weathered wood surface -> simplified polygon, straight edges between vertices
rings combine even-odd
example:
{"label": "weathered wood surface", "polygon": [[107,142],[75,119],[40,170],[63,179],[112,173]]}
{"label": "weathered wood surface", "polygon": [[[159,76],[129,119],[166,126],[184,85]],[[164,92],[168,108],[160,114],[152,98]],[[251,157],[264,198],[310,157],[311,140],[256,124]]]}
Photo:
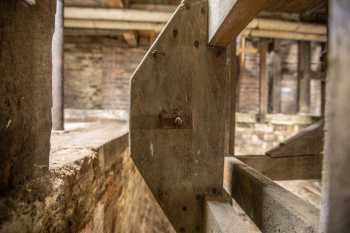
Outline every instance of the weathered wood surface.
{"label": "weathered wood surface", "polygon": [[266,152],[266,155],[273,157],[284,157],[297,156],[314,155],[318,155],[322,154],[323,149],[324,133],[324,121],[320,121],[308,127],[303,129],[298,133],[285,141],[278,146]]}
{"label": "weathered wood surface", "polygon": [[262,156],[243,156],[235,157],[254,169],[259,172],[273,180],[291,180],[314,179],[321,179],[322,163],[322,155],[304,156],[296,156],[290,157],[272,158],[267,156],[261,155]]}
{"label": "weathered wood surface", "polygon": [[266,114],[268,113],[269,88],[269,82],[267,66],[268,41],[264,40],[260,40],[259,45],[259,120],[261,121],[265,121]]}
{"label": "weathered wood surface", "polygon": [[314,233],[318,232],[319,210],[311,204],[305,201],[278,185],[268,178],[249,167],[235,158],[231,158],[229,162],[226,166],[225,179],[225,188],[254,222],[262,232],[273,233],[277,232],[300,233]]}
{"label": "weathered wood surface", "polygon": [[239,34],[259,12],[265,8],[268,4],[269,0],[209,0],[209,44],[216,46],[227,46],[231,42],[232,38],[237,37]]}
{"label": "weathered wood surface", "polygon": [[237,104],[236,96],[239,72],[238,70],[239,68],[238,59],[236,53],[236,41],[234,38],[231,44],[227,48],[226,55],[227,53],[226,64],[226,71],[227,69],[225,88],[225,111],[226,109],[225,116],[225,153],[228,154],[234,155],[235,143],[236,109],[236,102]]}
{"label": "weathered wood surface", "polygon": [[217,48],[211,48],[207,46],[208,30],[208,7],[206,1],[190,1],[185,4],[181,4],[168,24],[152,46],[132,77],[131,89],[130,130],[131,156],[157,200],[173,225],[177,232],[199,232],[203,227],[204,218],[203,214],[204,196],[210,194],[218,194],[222,191],[224,156],[224,97],[226,53],[225,49]]}
{"label": "weathered wood surface", "polygon": [[298,109],[299,113],[310,113],[311,101],[311,44],[310,42],[300,41],[298,45]]}
{"label": "weathered wood surface", "polygon": [[350,68],[350,42],[349,38],[350,34],[350,1],[346,0],[335,0],[330,2],[330,35],[328,71],[327,86],[326,120],[325,155],[323,177],[323,200],[321,224],[321,232],[328,233],[349,232],[350,226],[350,154],[350,106],[349,102],[350,98],[350,80],[349,76]]}
{"label": "weathered wood surface", "polygon": [[209,43],[214,46],[226,46],[230,43],[231,39],[239,35],[248,24],[257,16],[259,12],[263,11],[293,12],[301,13],[319,6],[324,6],[325,0],[291,0],[287,1],[273,0],[209,0]]}
{"label": "weathered wood surface", "polygon": [[272,100],[272,107],[273,113],[280,113],[281,111],[281,89],[282,69],[282,60],[280,52],[278,46],[279,48],[279,41],[277,40],[274,42],[275,46],[272,56],[272,77],[273,81]]}
{"label": "weathered wood surface", "polygon": [[262,233],[234,200],[232,200],[232,206],[230,203],[219,200],[207,200],[205,206],[205,233]]}

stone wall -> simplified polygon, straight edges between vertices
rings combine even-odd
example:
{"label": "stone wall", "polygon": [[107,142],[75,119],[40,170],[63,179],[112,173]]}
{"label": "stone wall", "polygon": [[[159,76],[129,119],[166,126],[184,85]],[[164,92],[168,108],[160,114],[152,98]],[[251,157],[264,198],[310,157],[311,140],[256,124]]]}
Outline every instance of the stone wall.
{"label": "stone wall", "polygon": [[54,134],[52,140],[52,147],[50,159],[50,171],[48,181],[46,185],[50,191],[42,198],[35,201],[26,199],[26,197],[36,194],[34,190],[25,190],[16,193],[10,197],[0,200],[0,233],[174,233],[173,229],[152,195],[135,166],[129,154],[128,143],[128,135],[124,133],[114,124],[99,124],[94,126],[94,130],[90,131],[88,127],[78,128],[73,130],[69,130],[64,134]]}
{"label": "stone wall", "polygon": [[7,193],[12,189],[27,183],[31,180],[36,173],[40,178],[42,172],[48,169],[49,151],[49,142],[51,127],[51,40],[53,31],[55,6],[55,1],[49,0],[41,0],[31,7],[21,0],[0,1],[0,75],[1,79],[0,92],[0,190],[2,194]]}
{"label": "stone wall", "polygon": [[252,114],[236,113],[236,127],[235,150],[235,155],[262,155],[266,152],[297,133],[302,129],[319,120],[319,118],[317,117],[302,116],[294,115],[274,114],[268,115],[265,122],[259,122],[256,114]]}
{"label": "stone wall", "polygon": [[74,109],[109,109],[118,110],[121,116],[125,115],[129,107],[129,86],[131,75],[141,60],[146,51],[146,47],[130,48],[120,37],[78,36],[65,36],[65,108]]}

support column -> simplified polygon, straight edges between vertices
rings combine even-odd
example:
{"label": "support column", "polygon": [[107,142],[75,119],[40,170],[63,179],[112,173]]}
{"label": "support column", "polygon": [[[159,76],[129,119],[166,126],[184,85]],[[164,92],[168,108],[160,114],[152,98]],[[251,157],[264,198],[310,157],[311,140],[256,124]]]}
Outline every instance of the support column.
{"label": "support column", "polygon": [[267,61],[268,43],[269,42],[263,39],[259,41],[259,55],[260,59],[259,68],[259,90],[260,88],[259,95],[259,120],[261,121],[265,121],[266,115],[268,112],[268,78]]}
{"label": "support column", "polygon": [[272,59],[272,68],[273,88],[273,113],[280,113],[281,111],[281,89],[282,69],[282,61],[281,57],[279,53],[279,49],[275,40],[274,52],[273,50]]}
{"label": "support column", "polygon": [[327,86],[325,144],[325,155],[323,173],[323,193],[321,213],[321,225],[320,232],[327,233],[348,232],[350,227],[350,178],[350,148],[349,144],[350,138],[350,107],[349,103],[350,97],[350,81],[349,77],[350,67],[350,27],[347,25],[350,20],[350,2],[347,0],[339,0],[335,1],[330,1],[330,15],[329,56]]}
{"label": "support column", "polygon": [[234,155],[235,143],[235,128],[236,120],[235,122],[236,116],[236,102],[237,84],[238,78],[239,72],[238,74],[239,59],[236,55],[236,40],[235,38],[227,48],[227,54],[226,63],[227,68],[226,81],[226,95],[225,102],[226,108],[225,137],[226,141],[225,142],[225,153],[227,154]]}
{"label": "support column", "polygon": [[298,45],[298,99],[298,112],[302,114],[306,114],[310,113],[310,92],[311,86],[310,88],[311,64],[311,46],[310,42],[302,41],[300,41]]}
{"label": "support column", "polygon": [[54,33],[52,41],[52,96],[53,100],[52,113],[52,126],[53,130],[64,130],[64,53],[63,49],[64,43],[64,0],[56,0],[56,11],[55,20]]}

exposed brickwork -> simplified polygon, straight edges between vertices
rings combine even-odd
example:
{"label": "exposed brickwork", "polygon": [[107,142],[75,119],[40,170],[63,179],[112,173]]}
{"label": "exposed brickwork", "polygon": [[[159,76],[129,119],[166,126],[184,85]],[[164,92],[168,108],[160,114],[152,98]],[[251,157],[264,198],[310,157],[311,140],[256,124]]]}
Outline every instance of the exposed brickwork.
{"label": "exposed brickwork", "polygon": [[65,38],[65,108],[88,109],[114,109],[127,111],[129,107],[129,86],[131,75],[141,60],[147,49],[143,47],[135,48],[128,48],[127,44],[120,38],[98,37],[83,37],[74,36]]}

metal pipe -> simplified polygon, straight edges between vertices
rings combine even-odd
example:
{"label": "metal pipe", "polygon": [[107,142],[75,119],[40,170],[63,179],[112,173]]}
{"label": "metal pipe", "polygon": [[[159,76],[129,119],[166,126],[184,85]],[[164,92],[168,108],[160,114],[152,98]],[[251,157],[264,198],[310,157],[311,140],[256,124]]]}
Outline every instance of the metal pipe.
{"label": "metal pipe", "polygon": [[63,49],[64,41],[64,0],[56,0],[56,10],[54,32],[52,42],[52,96],[53,100],[52,113],[52,126],[53,130],[64,130],[64,53]]}

